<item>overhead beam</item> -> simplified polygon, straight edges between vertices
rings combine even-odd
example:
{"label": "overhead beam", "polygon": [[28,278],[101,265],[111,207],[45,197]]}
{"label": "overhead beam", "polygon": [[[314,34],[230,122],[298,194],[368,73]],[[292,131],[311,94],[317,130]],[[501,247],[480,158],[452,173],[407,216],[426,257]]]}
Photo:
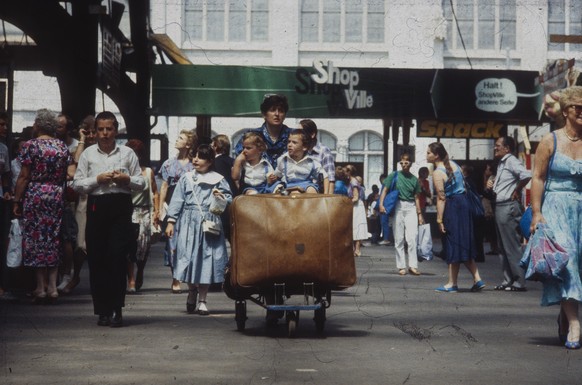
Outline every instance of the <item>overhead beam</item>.
{"label": "overhead beam", "polygon": [[582,44],[582,35],[571,35],[555,34],[551,34],[550,37],[550,42],[553,43],[565,43],[578,44]]}

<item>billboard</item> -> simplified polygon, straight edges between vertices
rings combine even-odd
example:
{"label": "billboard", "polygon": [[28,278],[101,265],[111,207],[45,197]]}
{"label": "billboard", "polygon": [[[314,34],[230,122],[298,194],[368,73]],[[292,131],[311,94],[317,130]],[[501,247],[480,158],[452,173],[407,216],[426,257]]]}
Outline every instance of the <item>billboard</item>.
{"label": "billboard", "polygon": [[265,94],[276,93],[287,96],[290,106],[289,117],[378,119],[385,118],[410,119],[433,118],[530,122],[538,122],[537,105],[529,95],[536,92],[534,83],[538,73],[534,71],[494,71],[374,68],[346,68],[337,66],[331,60],[315,59],[312,67],[253,67],[233,66],[155,65],[152,74],[152,114],[171,116],[260,116],[259,107]]}

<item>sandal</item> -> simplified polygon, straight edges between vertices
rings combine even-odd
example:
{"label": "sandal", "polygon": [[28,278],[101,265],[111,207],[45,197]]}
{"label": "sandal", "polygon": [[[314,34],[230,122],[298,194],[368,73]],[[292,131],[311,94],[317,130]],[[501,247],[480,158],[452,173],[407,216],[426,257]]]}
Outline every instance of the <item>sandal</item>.
{"label": "sandal", "polygon": [[518,292],[523,292],[527,291],[527,288],[523,287],[508,286],[503,290],[507,291]]}
{"label": "sandal", "polygon": [[206,316],[210,314],[208,310],[206,305],[206,301],[198,301],[197,312],[196,310],[197,314],[198,314],[202,316]]}
{"label": "sandal", "polygon": [[495,285],[494,290],[499,291],[504,291],[507,289],[505,288],[511,287],[511,286],[503,284],[501,284],[496,286]]}

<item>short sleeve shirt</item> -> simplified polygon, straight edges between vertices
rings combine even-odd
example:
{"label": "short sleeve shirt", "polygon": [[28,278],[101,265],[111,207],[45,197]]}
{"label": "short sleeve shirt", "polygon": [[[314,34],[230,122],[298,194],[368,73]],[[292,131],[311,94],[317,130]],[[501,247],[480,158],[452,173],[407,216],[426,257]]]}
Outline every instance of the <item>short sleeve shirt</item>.
{"label": "short sleeve shirt", "polygon": [[[395,187],[399,192],[399,200],[404,201],[415,201],[415,196],[421,192],[421,186],[419,181],[417,177],[410,173],[404,173],[397,170],[398,176]],[[384,186],[389,189],[396,172],[392,172],[384,181]]]}

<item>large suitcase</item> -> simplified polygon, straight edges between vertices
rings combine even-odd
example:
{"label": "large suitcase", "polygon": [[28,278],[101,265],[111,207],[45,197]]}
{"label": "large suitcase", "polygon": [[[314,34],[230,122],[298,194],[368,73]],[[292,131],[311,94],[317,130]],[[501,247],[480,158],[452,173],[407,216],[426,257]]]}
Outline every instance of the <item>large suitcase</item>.
{"label": "large suitcase", "polygon": [[352,232],[353,204],[346,196],[329,195],[301,194],[289,196],[263,195],[239,196],[233,202],[231,209],[231,225],[232,249],[230,283],[236,288],[263,287],[277,283],[284,283],[289,286],[300,285],[305,282],[312,282],[329,289],[344,289],[353,285],[356,280],[356,275],[352,241]]}

